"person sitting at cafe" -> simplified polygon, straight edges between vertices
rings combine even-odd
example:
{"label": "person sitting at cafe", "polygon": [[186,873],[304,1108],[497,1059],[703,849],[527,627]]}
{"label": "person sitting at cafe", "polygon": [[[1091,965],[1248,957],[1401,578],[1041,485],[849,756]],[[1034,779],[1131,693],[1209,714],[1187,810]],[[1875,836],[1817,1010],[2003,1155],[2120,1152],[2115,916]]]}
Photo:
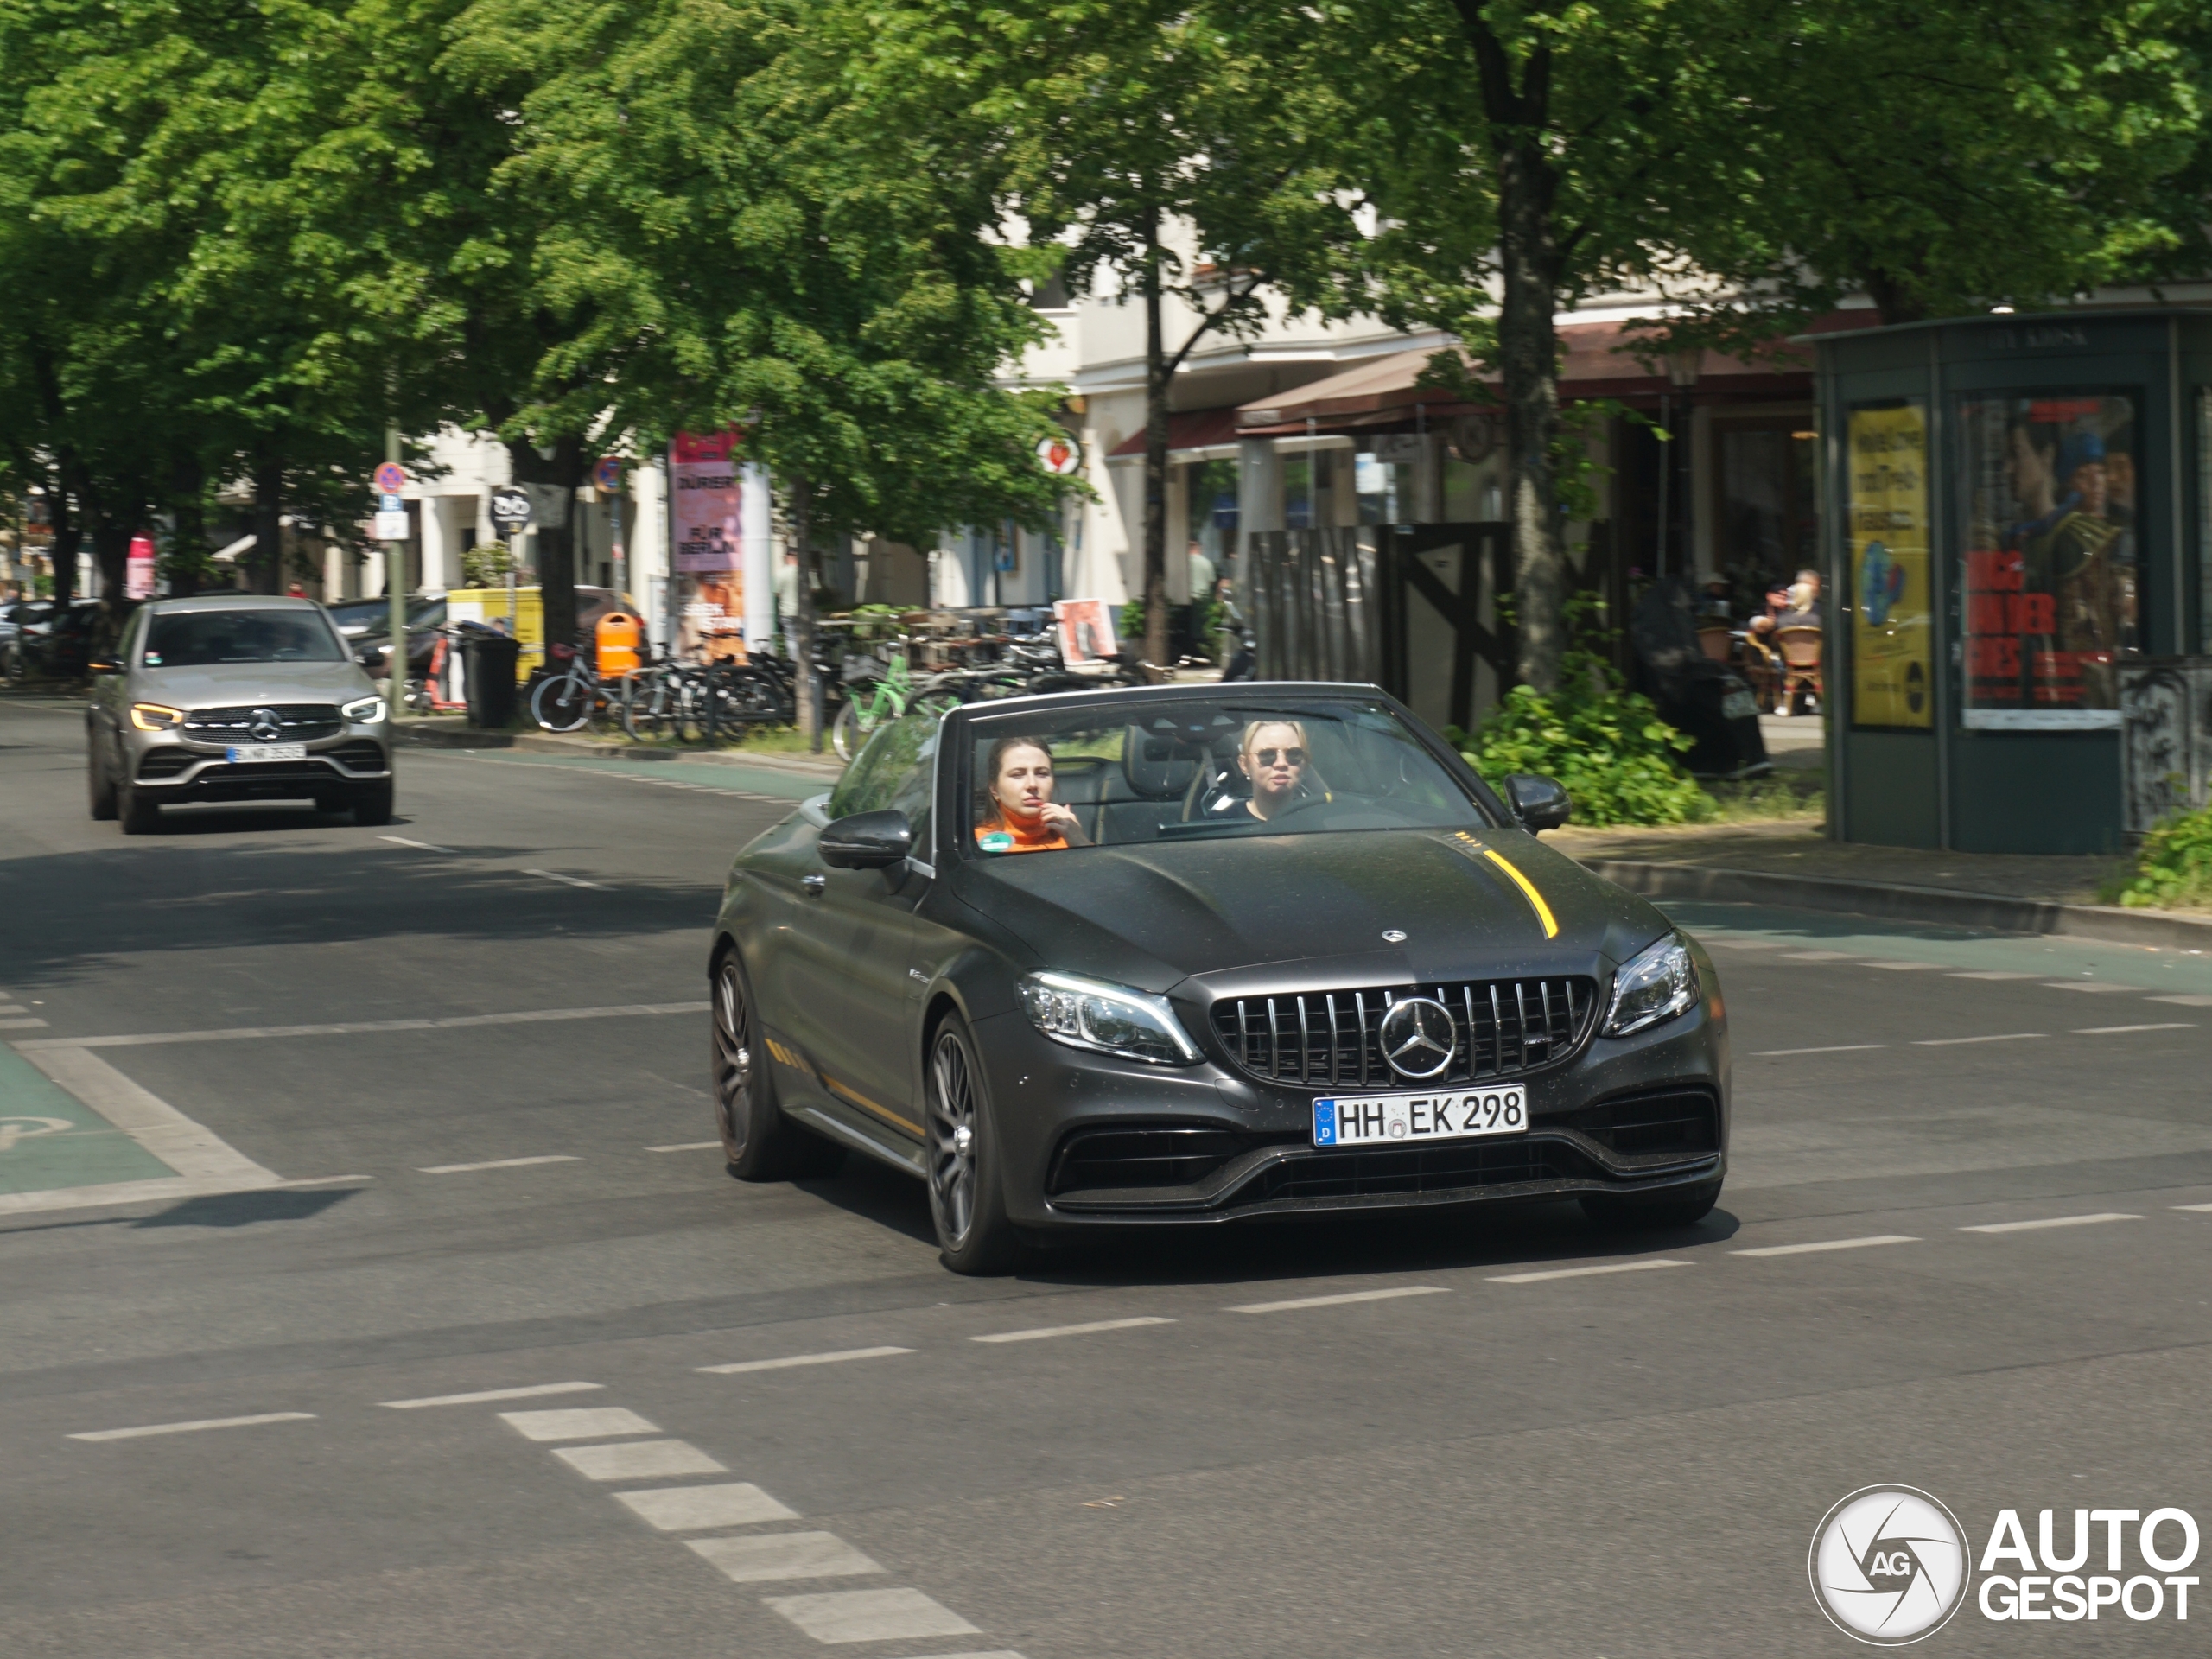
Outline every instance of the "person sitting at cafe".
{"label": "person sitting at cafe", "polygon": [[984,770],[987,780],[974,833],[978,848],[988,853],[1021,853],[1063,849],[1090,844],[1074,810],[1052,800],[1054,780],[1052,758],[1043,741],[1033,737],[1016,736],[1000,739],[989,750]]}

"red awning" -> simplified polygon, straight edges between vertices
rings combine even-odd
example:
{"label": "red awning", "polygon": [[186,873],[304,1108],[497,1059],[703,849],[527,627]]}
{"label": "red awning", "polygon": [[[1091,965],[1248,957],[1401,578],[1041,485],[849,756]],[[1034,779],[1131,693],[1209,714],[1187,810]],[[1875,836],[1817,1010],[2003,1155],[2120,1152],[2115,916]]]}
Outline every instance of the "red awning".
{"label": "red awning", "polygon": [[[1168,445],[1171,453],[1236,444],[1237,439],[1239,410],[1234,407],[1170,413],[1168,423]],[[1109,460],[1144,454],[1147,434],[1141,429],[1109,452]]]}

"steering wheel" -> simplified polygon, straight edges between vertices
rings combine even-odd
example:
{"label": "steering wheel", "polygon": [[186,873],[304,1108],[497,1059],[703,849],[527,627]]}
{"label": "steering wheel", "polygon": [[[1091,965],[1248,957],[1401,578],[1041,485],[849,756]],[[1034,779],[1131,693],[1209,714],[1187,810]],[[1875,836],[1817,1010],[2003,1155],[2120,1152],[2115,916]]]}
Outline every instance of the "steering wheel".
{"label": "steering wheel", "polygon": [[1270,827],[1296,815],[1320,806],[1335,804],[1338,798],[1333,793],[1325,791],[1318,794],[1303,795],[1288,803],[1265,821]]}

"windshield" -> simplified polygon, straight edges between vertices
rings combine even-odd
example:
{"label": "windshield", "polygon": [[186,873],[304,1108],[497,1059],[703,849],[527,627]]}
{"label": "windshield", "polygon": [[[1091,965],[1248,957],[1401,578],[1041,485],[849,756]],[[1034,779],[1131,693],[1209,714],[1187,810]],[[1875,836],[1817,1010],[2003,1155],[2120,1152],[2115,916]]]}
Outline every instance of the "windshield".
{"label": "windshield", "polygon": [[178,612],[156,615],[152,620],[142,660],[148,668],[198,667],[227,664],[346,661],[346,652],[319,611],[302,608]]}
{"label": "windshield", "polygon": [[1181,702],[1122,703],[1110,722],[1104,709],[1072,709],[1042,715],[1007,715],[974,721],[969,766],[972,844],[988,856],[1118,843],[1397,828],[1490,828],[1493,820],[1388,705],[1363,700],[1270,702],[1255,695]]}

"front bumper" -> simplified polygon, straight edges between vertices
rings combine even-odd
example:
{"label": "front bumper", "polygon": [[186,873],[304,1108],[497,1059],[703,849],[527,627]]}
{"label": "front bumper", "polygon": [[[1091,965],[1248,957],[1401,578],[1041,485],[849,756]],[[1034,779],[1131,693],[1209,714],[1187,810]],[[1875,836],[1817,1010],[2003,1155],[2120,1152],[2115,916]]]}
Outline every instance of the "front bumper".
{"label": "front bumper", "polygon": [[1662,1027],[1624,1039],[1595,1039],[1571,1059],[1528,1077],[1532,1126],[1522,1135],[1411,1147],[1315,1148],[1311,1143],[1311,1102],[1328,1090],[1260,1084],[1216,1061],[1171,1071],[1083,1052],[1046,1039],[1018,1013],[982,1020],[975,1028],[1004,1160],[1007,1209],[1016,1224],[1039,1230],[1218,1222],[1281,1216],[1565,1198],[1587,1193],[1645,1194],[1707,1185],[1725,1176],[1730,1123],[1726,1027],[1702,1005]]}
{"label": "front bumper", "polygon": [[391,776],[391,742],[388,723],[349,725],[334,735],[308,742],[303,760],[231,762],[224,745],[211,745],[165,734],[146,734],[125,751],[132,785],[147,797],[164,804],[303,798],[347,794],[388,781]]}

